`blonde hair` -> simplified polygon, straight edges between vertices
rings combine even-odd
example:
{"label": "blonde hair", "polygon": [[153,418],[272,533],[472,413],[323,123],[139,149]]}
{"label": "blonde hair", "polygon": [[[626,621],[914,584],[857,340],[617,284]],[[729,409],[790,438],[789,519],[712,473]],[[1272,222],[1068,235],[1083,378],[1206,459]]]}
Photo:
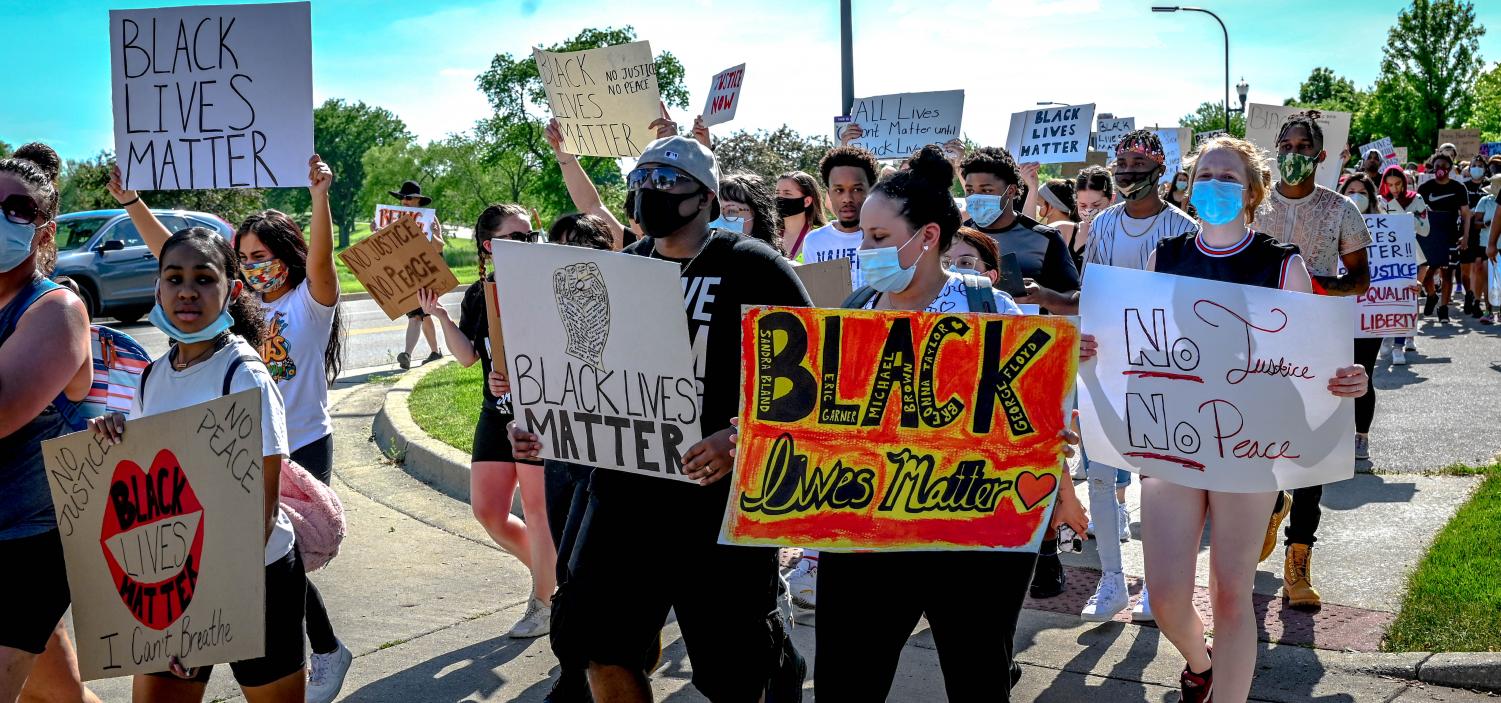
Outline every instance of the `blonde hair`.
{"label": "blonde hair", "polygon": [[1226,135],[1218,135],[1203,142],[1189,158],[1186,170],[1189,176],[1189,186],[1184,197],[1191,197],[1196,180],[1196,172],[1199,161],[1204,155],[1214,150],[1223,149],[1233,152],[1241,161],[1245,175],[1245,217],[1248,225],[1254,222],[1255,215],[1264,202],[1272,184],[1272,174],[1267,164],[1271,156],[1249,141]]}

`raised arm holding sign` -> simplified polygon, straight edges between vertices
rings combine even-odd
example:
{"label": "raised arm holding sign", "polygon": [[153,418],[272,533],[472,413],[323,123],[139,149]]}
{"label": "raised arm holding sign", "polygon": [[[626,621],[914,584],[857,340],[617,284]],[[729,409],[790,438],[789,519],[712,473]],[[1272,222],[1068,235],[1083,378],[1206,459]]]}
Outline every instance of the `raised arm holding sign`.
{"label": "raised arm holding sign", "polygon": [[744,63],[716,74],[711,80],[711,87],[702,116],[702,125],[706,127],[727,122],[733,119],[738,107],[742,83],[745,71]]}

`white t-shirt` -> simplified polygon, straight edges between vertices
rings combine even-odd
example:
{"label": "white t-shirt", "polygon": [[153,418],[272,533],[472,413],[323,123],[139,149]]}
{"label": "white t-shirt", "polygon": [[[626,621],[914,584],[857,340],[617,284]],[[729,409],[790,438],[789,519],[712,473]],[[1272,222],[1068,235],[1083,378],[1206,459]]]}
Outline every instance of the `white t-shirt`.
{"label": "white t-shirt", "polygon": [[1085,265],[1096,263],[1125,268],[1145,270],[1149,258],[1161,240],[1185,233],[1198,231],[1199,226],[1195,220],[1171,204],[1166,204],[1163,210],[1153,217],[1138,219],[1127,214],[1124,201],[1107,208],[1098,214],[1090,226],[1084,257]]}
{"label": "white t-shirt", "polygon": [[847,258],[850,262],[853,289],[859,289],[863,284],[863,279],[860,273],[857,252],[862,242],[864,234],[860,231],[846,233],[837,229],[832,222],[808,233],[804,240],[798,262],[806,264],[818,263],[839,258]]}
{"label": "white t-shirt", "polygon": [[330,337],[335,306],[323,306],[312,296],[308,282],[304,280],[295,288],[273,302],[263,302],[268,329],[259,354],[272,378],[278,385],[285,401],[289,446],[295,451],[332,433],[324,355]]}
{"label": "white t-shirt", "polygon": [[[1481,198],[1474,209],[1475,212],[1482,214],[1484,223],[1488,225],[1492,222],[1497,208],[1497,200],[1496,196],[1488,194]],[[1481,233],[1484,234],[1488,236],[1488,233]]]}
{"label": "white t-shirt", "polygon": [[[232,342],[217,350],[210,358],[195,364],[182,371],[173,370],[170,362],[165,360],[155,363],[144,385],[136,395],[127,419],[136,419],[181,409],[219,398],[223,387],[224,374],[231,360],[238,356],[245,360],[231,380],[230,391],[235,393],[259,387],[262,394],[263,456],[288,456],[287,432],[282,395],[251,346],[236,335]],[[290,520],[278,505],[276,522],[265,548],[265,564],[269,565],[285,556],[293,547],[295,538]]]}
{"label": "white t-shirt", "polygon": [[[963,277],[959,274],[949,271],[947,273],[949,280],[932,302],[925,308],[925,312],[973,312],[970,308],[968,295]],[[997,314],[1022,315],[1023,311],[1006,292],[992,288]],[[873,297],[865,305],[865,309],[872,309],[878,297]]]}

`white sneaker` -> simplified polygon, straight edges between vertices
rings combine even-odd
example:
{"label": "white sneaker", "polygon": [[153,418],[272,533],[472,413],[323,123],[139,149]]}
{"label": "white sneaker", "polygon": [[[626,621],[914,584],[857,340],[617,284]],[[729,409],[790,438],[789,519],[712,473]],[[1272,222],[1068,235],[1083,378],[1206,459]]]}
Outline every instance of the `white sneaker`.
{"label": "white sneaker", "polygon": [[787,577],[787,582],[791,600],[795,608],[810,611],[816,609],[816,589],[818,566],[817,559],[810,559],[805,556]]}
{"label": "white sneaker", "polygon": [[1387,337],[1382,339],[1381,345],[1378,352],[1378,361],[1390,359],[1393,346],[1393,338]]}
{"label": "white sneaker", "polygon": [[1104,572],[1101,576],[1096,592],[1090,597],[1081,612],[1081,618],[1087,622],[1107,622],[1131,604],[1124,575],[1120,572]]}
{"label": "white sneaker", "polygon": [[1130,539],[1130,515],[1126,505],[1123,502],[1118,505],[1118,538],[1121,543],[1127,543]]}
{"label": "white sneaker", "polygon": [[1139,601],[1132,609],[1132,620],[1135,622],[1150,622],[1155,620],[1151,610],[1149,599],[1149,594],[1145,582],[1143,582]]}
{"label": "white sneaker", "polygon": [[1419,351],[1415,343],[1415,336],[1410,336],[1406,338],[1404,347],[1406,351],[1410,352],[1414,352]]}
{"label": "white sneaker", "polygon": [[533,638],[548,634],[550,630],[550,606],[544,603],[535,597],[529,599],[527,609],[521,620],[516,623],[507,634],[509,637],[518,639]]}
{"label": "white sneaker", "polygon": [[310,658],[310,668],[306,684],[305,697],[306,703],[332,703],[340,692],[352,661],[352,653],[341,641],[335,652],[324,654],[313,652]]}
{"label": "white sneaker", "polygon": [[1408,364],[1405,351],[1402,349],[1393,348],[1391,362],[1393,366],[1406,365]]}
{"label": "white sneaker", "polygon": [[1354,456],[1356,460],[1369,460],[1369,440],[1368,433],[1356,433],[1355,438],[1355,451]]}

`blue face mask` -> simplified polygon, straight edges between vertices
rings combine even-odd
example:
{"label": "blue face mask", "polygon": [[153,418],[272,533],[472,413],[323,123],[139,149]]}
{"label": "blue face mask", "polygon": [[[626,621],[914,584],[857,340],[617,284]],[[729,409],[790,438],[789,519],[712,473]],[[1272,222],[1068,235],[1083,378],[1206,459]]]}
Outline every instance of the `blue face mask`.
{"label": "blue face mask", "polygon": [[166,315],[158,297],[148,316],[148,321],[174,341],[185,344],[198,343],[212,340],[230,329],[233,323],[233,319],[228,310],[230,296],[226,296],[224,307],[214,321],[199,331],[193,332],[184,332],[177,328]]}
{"label": "blue face mask", "polygon": [[1190,200],[1201,220],[1212,225],[1222,225],[1232,221],[1244,211],[1244,187],[1240,184],[1228,181],[1208,180],[1195,182]]}
{"label": "blue face mask", "polygon": [[15,269],[32,254],[32,246],[37,227],[33,224],[20,224],[12,222],[4,217],[0,217],[0,273],[8,272]]}
{"label": "blue face mask", "polygon": [[927,251],[927,246],[910,268],[902,268],[899,259],[900,251],[920,238],[915,236],[900,247],[882,247],[856,250],[860,269],[867,284],[881,293],[897,293],[903,291],[911,284],[917,264]]}
{"label": "blue face mask", "polygon": [[739,233],[745,233],[746,218],[742,217],[733,217],[722,214],[720,218],[709,223],[708,227],[712,229],[724,229]]}
{"label": "blue face mask", "polygon": [[971,194],[965,198],[967,212],[976,225],[983,227],[988,227],[1000,218],[1003,212],[1003,205],[1005,201],[1001,196],[985,194]]}

